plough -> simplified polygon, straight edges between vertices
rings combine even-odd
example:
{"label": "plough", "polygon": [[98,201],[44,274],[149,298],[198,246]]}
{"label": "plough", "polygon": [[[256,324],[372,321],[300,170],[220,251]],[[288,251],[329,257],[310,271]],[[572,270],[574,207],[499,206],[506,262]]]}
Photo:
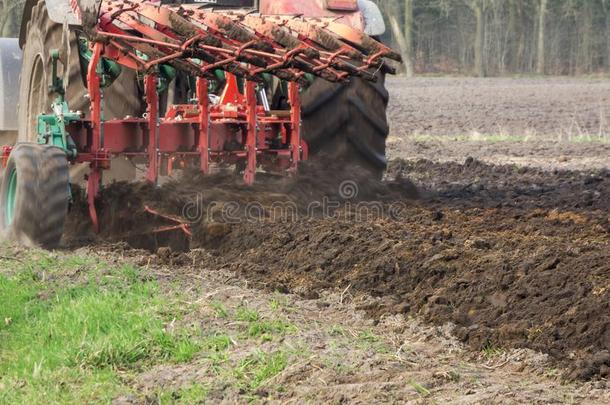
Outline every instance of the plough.
{"label": "plough", "polygon": [[[245,185],[253,184],[258,170],[294,173],[309,154],[308,145],[303,136],[301,92],[318,79],[341,85],[354,79],[376,82],[381,74],[394,72],[385,60],[400,61],[400,55],[355,27],[342,23],[341,13],[354,6],[356,1],[328,2],[343,4],[346,10],[330,16],[264,15],[259,8],[211,8],[204,4],[166,4],[150,1],[120,0],[71,0],[69,9],[80,24],[74,31],[89,104],[89,111],[73,111],[66,98],[65,79],[60,76],[62,61],[59,49],[51,51],[49,88],[56,96],[49,111],[40,111],[36,121],[36,141],[40,146],[60,148],[65,154],[66,164],[88,163],[87,198],[91,220],[96,231],[100,226],[95,201],[101,191],[103,172],[112,169],[112,159],[121,156],[146,165],[146,180],[153,183],[177,167],[196,167],[208,174],[212,165],[234,165],[242,172]],[[135,71],[141,84],[145,114],[105,120],[105,95],[124,70]],[[3,149],[3,162],[11,174],[5,175],[3,227],[17,234],[25,231],[10,225],[19,225],[18,210],[6,208],[19,203],[19,165],[10,164],[14,149],[28,147],[20,144]],[[177,78],[189,85],[186,97],[168,103],[168,94]],[[26,228],[26,237],[38,244],[45,244],[44,240]],[[44,205],[43,199],[56,198],[62,201],[70,195],[40,196],[37,204]],[[285,101],[273,104],[274,94]],[[42,234],[50,230],[38,229]]]}

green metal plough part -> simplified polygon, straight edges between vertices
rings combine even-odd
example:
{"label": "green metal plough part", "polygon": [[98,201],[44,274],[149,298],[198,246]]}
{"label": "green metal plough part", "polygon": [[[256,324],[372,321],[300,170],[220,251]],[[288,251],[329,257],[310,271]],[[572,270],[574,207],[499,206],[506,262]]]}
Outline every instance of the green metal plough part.
{"label": "green metal plough part", "polygon": [[59,51],[55,49],[51,51],[52,65],[52,76],[49,91],[58,95],[51,106],[51,114],[39,114],[37,127],[38,137],[37,142],[41,144],[53,145],[62,148],[67,154],[69,159],[76,158],[77,153],[76,146],[67,132],[66,128],[71,122],[81,120],[81,113],[71,112],[65,98],[65,90],[63,80],[57,75],[59,58]]}
{"label": "green metal plough part", "polygon": [[[72,160],[76,158],[78,153],[77,148],[66,129],[71,123],[82,119],[82,112],[77,112],[71,111],[65,97],[65,84],[62,78],[58,74],[58,65],[60,58],[59,50],[53,49],[51,52],[51,83],[49,86],[49,92],[58,94],[51,106],[51,112],[46,114],[39,114],[37,121],[37,131],[38,137],[37,142],[40,144],[52,145],[61,148],[66,152],[68,159]],[[109,87],[122,72],[121,66],[114,62],[105,59],[100,62],[98,69],[102,83],[102,87]],[[91,52],[88,48],[88,41],[84,40],[79,40],[79,55],[81,62],[81,68],[86,70],[91,58]]]}

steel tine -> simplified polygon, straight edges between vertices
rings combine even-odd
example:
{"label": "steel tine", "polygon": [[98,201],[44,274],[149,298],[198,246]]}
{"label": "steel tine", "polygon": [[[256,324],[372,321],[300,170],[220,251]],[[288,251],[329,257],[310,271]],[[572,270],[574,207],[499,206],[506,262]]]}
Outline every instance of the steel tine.
{"label": "steel tine", "polygon": [[324,29],[317,26],[304,19],[290,16],[268,16],[272,21],[276,21],[280,25],[285,26],[296,32],[300,37],[300,39],[306,39],[311,41],[322,47],[324,49],[332,52],[336,52],[342,49],[346,51],[346,55],[355,59],[360,59],[363,57],[362,53],[352,47],[348,46],[340,41],[334,36]]}
{"label": "steel tine", "polygon": [[176,12],[192,22],[200,25],[203,27],[211,28],[221,33],[228,38],[241,43],[253,43],[252,48],[270,53],[274,52],[273,46],[258,37],[252,30],[238,22],[233,21],[229,16],[211,12],[196,11],[191,9],[187,10],[180,8]]}
{"label": "steel tine", "polygon": [[[181,37],[185,39],[196,37],[201,37],[201,44],[219,48],[223,46],[223,41],[219,38],[199,27],[177,13],[170,9],[165,7],[160,8],[146,3],[140,3],[137,9],[138,14],[169,28]],[[218,67],[231,73],[254,80],[259,80],[250,74],[249,71],[231,58],[224,55],[215,54],[206,50],[201,49],[194,51],[191,57],[199,58],[209,64],[218,65]],[[199,71],[198,76],[206,75]],[[262,62],[257,60],[257,63],[262,64]],[[199,68],[205,70],[205,66]],[[255,62],[250,59],[249,62]]]}
{"label": "steel tine", "polygon": [[[259,34],[274,41],[278,44],[289,50],[292,50],[303,46],[304,42],[300,40],[288,29],[260,15],[246,14],[247,15],[230,14],[231,17],[238,20]],[[316,59],[320,57],[320,52],[312,46],[303,47],[303,54],[309,58]]]}
{"label": "steel tine", "polygon": [[402,63],[402,58],[400,54],[376,40],[372,38],[363,32],[345,24],[340,23],[334,20],[328,19],[324,20],[312,20],[312,24],[324,29],[359,49],[369,55],[384,54],[382,56]]}

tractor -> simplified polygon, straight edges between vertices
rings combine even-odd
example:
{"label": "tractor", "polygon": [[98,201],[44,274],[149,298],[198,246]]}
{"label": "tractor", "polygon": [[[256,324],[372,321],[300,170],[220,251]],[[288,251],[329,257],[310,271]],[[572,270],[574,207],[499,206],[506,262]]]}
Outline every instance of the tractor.
{"label": "tractor", "polygon": [[[0,188],[0,229],[5,238],[48,249],[59,246],[72,198],[72,184],[86,184],[88,210],[94,230],[101,228],[95,204],[109,179],[133,180],[136,166],[144,167],[145,180],[154,184],[177,168],[193,167],[208,174],[214,166],[231,166],[242,176],[245,186],[253,183],[259,171],[294,174],[301,162],[313,157],[365,168],[372,178],[380,178],[386,166],[385,145],[389,130],[386,115],[388,93],[384,85],[385,74],[396,73],[389,60],[400,62],[400,55],[377,40],[386,30],[379,8],[371,0],[155,0],[26,0],[19,39],[1,42],[0,75],[4,100],[0,131],[17,130],[16,141],[2,148],[2,176]],[[21,72],[17,84],[15,69],[21,51]]]}

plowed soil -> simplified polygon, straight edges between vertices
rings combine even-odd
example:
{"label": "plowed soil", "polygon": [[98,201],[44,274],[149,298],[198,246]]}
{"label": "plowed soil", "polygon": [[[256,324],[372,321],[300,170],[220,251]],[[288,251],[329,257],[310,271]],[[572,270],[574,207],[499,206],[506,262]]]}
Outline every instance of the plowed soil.
{"label": "plowed soil", "polygon": [[[364,309],[374,318],[393,313],[409,314],[437,324],[455,323],[457,336],[479,351],[487,347],[528,348],[547,353],[566,365],[572,378],[587,378],[610,375],[610,220],[607,208],[610,204],[610,171],[554,172],[508,166],[491,166],[471,159],[464,163],[443,164],[424,161],[394,161],[390,174],[414,179],[420,186],[420,199],[412,199],[412,185],[398,181],[375,185],[366,191],[367,204],[377,200],[381,210],[361,215],[362,200],[342,200],[340,195],[313,188],[307,181],[269,178],[252,190],[220,185],[236,181],[225,178],[196,178],[160,187],[115,185],[102,203],[101,215],[114,218],[104,236],[137,241],[135,246],[156,248],[151,239],[137,239],[164,222],[148,214],[132,216],[146,204],[173,215],[180,215],[188,205],[217,210],[193,225],[195,236],[189,247],[204,248],[214,252],[206,266],[227,267],[265,289],[296,293],[308,298],[316,298],[322,290],[348,288],[380,298]],[[341,204],[328,218],[324,212],[307,213],[307,204],[323,195]],[[293,202],[298,209],[294,217],[275,217],[274,202]],[[179,190],[206,190],[198,195]],[[249,212],[254,202],[257,212]]]}
{"label": "plowed soil", "polygon": [[[307,167],[299,177],[292,179],[262,176],[253,188],[244,188],[234,176],[220,175],[204,178],[190,173],[157,189],[147,185],[111,185],[99,205],[105,231],[98,238],[114,241],[125,240],[137,247],[155,251],[162,245],[172,244],[172,252],[162,248],[159,254],[179,267],[184,258],[180,251],[199,247],[210,253],[201,259],[201,267],[232,270],[263,290],[295,293],[306,299],[316,299],[324,291],[355,292],[376,298],[361,307],[375,322],[390,314],[404,314],[437,325],[454,324],[456,336],[475,350],[498,348],[527,348],[549,354],[570,379],[610,378],[610,159],[606,145],[591,146],[597,154],[596,165],[563,167],[566,160],[552,151],[543,152],[543,163],[523,160],[517,165],[468,157],[468,143],[460,143],[461,153],[445,159],[431,151],[429,159],[414,157],[404,160],[396,148],[385,183],[373,184],[361,180],[353,173]],[[190,242],[179,232],[150,236],[152,230],[175,223],[143,211],[145,205],[190,223],[194,236]],[[68,246],[78,246],[95,238],[88,232],[83,207],[77,204],[70,228]],[[397,133],[413,132],[397,124]],[[447,126],[447,133],[455,133],[460,127]],[[545,131],[554,132],[556,127],[544,124]]]}

